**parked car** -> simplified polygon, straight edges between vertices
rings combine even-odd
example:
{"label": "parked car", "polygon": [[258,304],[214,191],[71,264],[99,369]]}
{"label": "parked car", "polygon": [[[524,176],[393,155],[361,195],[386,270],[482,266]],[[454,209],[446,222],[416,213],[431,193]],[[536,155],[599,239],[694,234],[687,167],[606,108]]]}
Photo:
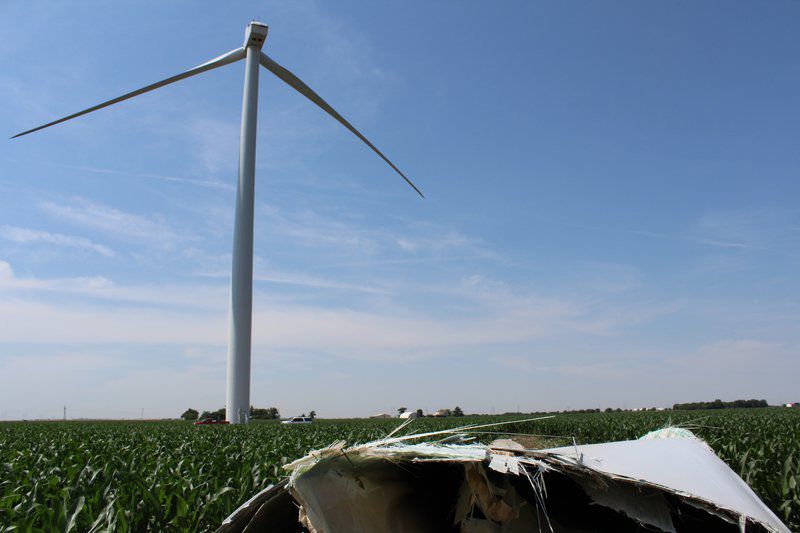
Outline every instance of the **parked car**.
{"label": "parked car", "polygon": [[282,421],[282,424],[308,424],[313,422],[313,419],[309,417],[294,417],[289,419]]}
{"label": "parked car", "polygon": [[222,420],[210,417],[206,417],[201,420],[194,422],[194,425],[204,425],[225,424],[229,424],[228,420]]}

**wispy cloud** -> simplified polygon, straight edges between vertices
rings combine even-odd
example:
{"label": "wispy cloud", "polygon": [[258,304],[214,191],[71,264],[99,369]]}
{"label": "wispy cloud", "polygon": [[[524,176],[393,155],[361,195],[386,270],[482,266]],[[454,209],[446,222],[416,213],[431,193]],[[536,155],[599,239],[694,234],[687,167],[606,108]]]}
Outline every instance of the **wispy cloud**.
{"label": "wispy cloud", "polygon": [[[429,295],[432,287],[405,285],[385,288],[384,296],[398,300],[393,308],[385,308],[383,300],[353,308],[353,304],[299,303],[286,300],[277,301],[270,295],[256,292],[254,300],[254,344],[276,349],[305,350],[342,358],[382,361],[396,361],[445,356],[469,347],[476,348],[574,336],[607,335],[622,324],[630,324],[632,319],[617,307],[606,309],[577,301],[538,297],[525,288],[483,278],[471,278],[463,281],[459,289],[446,295],[451,300],[457,298],[468,312],[450,313],[411,304],[421,295]],[[0,319],[5,326],[0,342],[21,342],[38,330],[37,342],[61,342],[222,343],[227,325],[227,284],[203,285],[119,285],[105,278],[42,279],[17,277],[8,263],[0,262],[0,287],[6,295],[0,305]],[[83,298],[60,299],[38,298],[36,292],[70,292]],[[313,284],[318,280],[299,278],[298,283]],[[341,284],[340,288],[362,290],[366,288]],[[136,307],[117,305],[125,302],[136,303]],[[334,285],[323,279],[319,284]]]}
{"label": "wispy cloud", "polygon": [[207,116],[192,119],[185,125],[185,131],[193,140],[199,149],[197,153],[203,168],[209,173],[216,174],[222,171],[231,171],[235,169],[237,160],[240,132],[239,124],[233,121],[226,121]]}
{"label": "wispy cloud", "polygon": [[492,360],[503,367],[530,374],[537,374],[553,376],[578,377],[591,377],[595,379],[616,379],[628,377],[633,374],[630,367],[617,361],[611,362],[607,361],[593,362],[582,364],[578,363],[555,365],[542,364],[542,357],[536,353],[528,356],[506,355],[494,357]]}
{"label": "wispy cloud", "polygon": [[0,228],[0,237],[18,243],[43,243],[92,251],[108,257],[114,257],[115,253],[110,247],[95,243],[88,239],[81,237],[67,235],[63,234],[6,225]]}
{"label": "wispy cloud", "polygon": [[775,368],[783,363],[789,362],[792,358],[796,357],[796,353],[783,343],[753,339],[726,339],[705,344],[690,352],[677,355],[670,358],[670,362],[682,366],[686,365],[704,370],[724,369],[729,372],[750,372],[762,370],[766,367]]}
{"label": "wispy cloud", "polygon": [[131,172],[111,169],[85,166],[80,166],[53,164],[56,166],[85,172],[134,178],[141,178],[154,180],[167,181],[201,187],[228,190],[234,190],[233,186],[229,184],[212,180],[206,180],[189,178],[160,174]]}
{"label": "wispy cloud", "polygon": [[101,277],[49,278],[51,279],[21,278],[16,276],[11,266],[8,262],[0,260],[0,289],[7,291],[15,289],[45,291],[74,292],[82,292],[102,290],[111,286],[112,284],[108,279]]}
{"label": "wispy cloud", "polygon": [[764,251],[789,256],[800,257],[800,241],[796,227],[800,216],[800,211],[774,208],[749,208],[737,210],[709,212],[698,219],[692,231],[692,237],[701,243],[716,246],[743,250]]}
{"label": "wispy cloud", "polygon": [[369,228],[362,225],[349,223],[345,217],[335,217],[308,210],[298,210],[288,211],[275,206],[262,205],[259,212],[266,217],[272,235],[287,239],[291,243],[295,245],[320,247],[321,246],[352,249],[356,248],[363,252],[368,252],[374,249],[375,241]]}
{"label": "wispy cloud", "polygon": [[360,261],[337,263],[323,265],[313,268],[326,269],[358,267],[370,267],[386,265],[408,265],[430,263],[446,262],[465,261],[477,259],[485,259],[484,255],[463,255],[459,256],[444,256],[411,258],[385,259],[378,259],[367,261]]}
{"label": "wispy cloud", "polygon": [[370,119],[394,84],[398,82],[398,75],[387,69],[385,64],[376,57],[377,51],[361,30],[329,10],[312,3],[292,6],[292,17],[299,19],[303,27],[303,35],[313,36],[316,52],[310,56],[312,61],[309,72],[296,72],[311,86],[324,85],[329,102],[336,107],[340,105],[349,109],[338,109],[356,122]]}
{"label": "wispy cloud", "polygon": [[48,214],[75,224],[101,231],[118,236],[166,246],[179,239],[178,235],[162,221],[157,218],[149,218],[95,202],[81,197],[73,197],[69,201],[57,203],[53,202],[42,202],[38,207]]}
{"label": "wispy cloud", "polygon": [[490,259],[498,259],[499,255],[488,247],[485,243],[478,239],[466,235],[458,231],[430,224],[408,223],[403,225],[408,231],[403,235],[397,235],[396,240],[397,248],[404,252],[438,255],[443,254],[451,254],[455,251],[459,251],[468,255]]}
{"label": "wispy cloud", "polygon": [[[180,308],[191,310],[218,311],[226,308],[228,292],[226,284],[172,284],[164,285],[152,284],[122,285],[102,276],[88,277],[54,278],[20,277],[16,274],[8,262],[0,260],[0,289],[6,295],[37,302],[48,302],[47,294],[70,294],[73,299],[71,304],[90,305],[100,302],[112,302],[118,305],[131,303],[153,308]],[[45,295],[43,299],[35,295]]]}
{"label": "wispy cloud", "polygon": [[[283,272],[266,269],[262,271],[256,270],[253,277],[254,282],[281,284],[323,289],[331,289],[361,292],[375,294],[386,294],[388,290],[378,286],[360,283],[351,283],[293,272]],[[202,277],[230,279],[230,270],[217,270],[215,271],[196,271],[194,274]]]}
{"label": "wispy cloud", "polygon": [[375,226],[346,212],[330,212],[306,210],[286,210],[279,207],[264,205],[258,210],[266,219],[272,238],[280,238],[282,242],[301,248],[313,248],[318,259],[315,268],[329,268],[422,263],[471,259],[500,260],[501,256],[482,241],[445,226],[407,221],[401,221],[393,226]]}
{"label": "wispy cloud", "polygon": [[800,217],[800,212],[782,209],[750,208],[736,211],[717,211],[706,213],[693,222],[687,229],[673,233],[652,231],[644,228],[625,228],[564,222],[552,220],[543,220],[543,222],[561,227],[598,232],[634,235],[649,238],[679,241],[714,248],[745,251],[778,253],[784,255],[800,256],[797,252],[797,221]]}
{"label": "wispy cloud", "polygon": [[745,250],[767,250],[764,247],[751,245],[739,242],[730,242],[698,237],[689,240],[696,243],[715,247],[736,249]]}

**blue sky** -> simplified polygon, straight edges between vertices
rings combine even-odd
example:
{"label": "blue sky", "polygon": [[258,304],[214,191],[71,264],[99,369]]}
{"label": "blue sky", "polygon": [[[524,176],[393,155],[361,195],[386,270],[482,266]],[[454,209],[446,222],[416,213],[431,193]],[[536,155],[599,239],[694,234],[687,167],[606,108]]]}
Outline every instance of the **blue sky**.
{"label": "blue sky", "polygon": [[[799,182],[800,78],[799,2],[627,2],[548,3],[269,3],[227,6],[193,2],[83,3],[7,2],[0,5],[0,123],[10,135],[187,69],[241,45],[245,24],[255,17],[271,26],[265,50],[315,89],[391,158],[427,195],[422,201],[383,162],[332,119],[266,72],[261,73],[256,197],[253,404],[278,406],[286,416],[315,408],[321,416],[366,415],[403,406],[433,410],[458,404],[469,412],[666,405],[681,401],[762,397],[772,402],[797,401],[800,238]],[[228,288],[243,69],[239,62],[30,136],[0,143],[0,414],[7,418],[59,416],[63,404],[76,416],[175,416],[187,407],[214,409],[224,404]]]}

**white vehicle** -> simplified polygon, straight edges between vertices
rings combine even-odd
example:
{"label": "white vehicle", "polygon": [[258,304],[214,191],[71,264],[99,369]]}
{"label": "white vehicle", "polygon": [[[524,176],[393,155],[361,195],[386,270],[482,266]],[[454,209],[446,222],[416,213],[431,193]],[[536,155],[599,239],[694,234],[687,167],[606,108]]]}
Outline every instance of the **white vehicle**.
{"label": "white vehicle", "polygon": [[308,424],[313,422],[313,419],[309,417],[294,417],[289,419],[282,421],[282,424]]}

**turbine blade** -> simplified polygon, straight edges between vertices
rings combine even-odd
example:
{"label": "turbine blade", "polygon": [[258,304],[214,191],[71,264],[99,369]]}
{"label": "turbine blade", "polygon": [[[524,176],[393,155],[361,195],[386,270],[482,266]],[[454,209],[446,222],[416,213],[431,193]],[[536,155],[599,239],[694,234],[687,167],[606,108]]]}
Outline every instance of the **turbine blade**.
{"label": "turbine blade", "polygon": [[353,133],[375,152],[379,156],[407,182],[420,196],[424,198],[422,192],[379,150],[365,137],[316,93],[294,74],[282,66],[277,63],[261,51],[260,60],[261,65],[314,103]]}
{"label": "turbine blade", "polygon": [[245,52],[244,48],[238,48],[177,75],[136,90],[94,106],[73,114],[23,132],[15,135],[11,139],[16,138],[75,118],[109,106],[184,79],[237,61],[245,57]]}

